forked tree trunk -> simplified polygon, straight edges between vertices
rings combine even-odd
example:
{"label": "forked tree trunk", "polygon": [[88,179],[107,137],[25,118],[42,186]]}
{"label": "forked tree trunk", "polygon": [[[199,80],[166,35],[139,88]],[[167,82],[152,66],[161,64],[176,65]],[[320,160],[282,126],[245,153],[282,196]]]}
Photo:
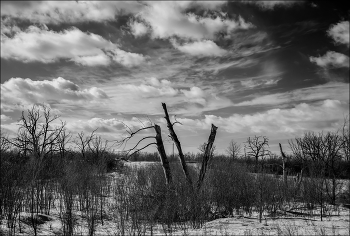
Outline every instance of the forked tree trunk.
{"label": "forked tree trunk", "polygon": [[171,185],[172,183],[172,178],[170,166],[165,150],[161,135],[161,129],[159,125],[155,124],[154,126],[156,133],[156,137],[155,137],[159,154],[160,155],[164,173],[165,175],[167,185]]}
{"label": "forked tree trunk", "polygon": [[184,155],[182,149],[181,144],[173,128],[173,124],[170,121],[170,119],[168,113],[167,108],[165,103],[162,103],[162,106],[164,110],[165,115],[164,119],[165,118],[167,122],[167,126],[171,137],[175,144],[177,148],[183,171],[190,186],[193,186],[191,177],[189,173],[187,165],[185,161]]}
{"label": "forked tree trunk", "polygon": [[199,191],[202,185],[207,169],[208,163],[211,157],[211,151],[213,144],[215,140],[216,132],[218,127],[212,124],[211,128],[211,132],[207,143],[203,157],[201,168],[199,176],[197,183],[197,191]]}

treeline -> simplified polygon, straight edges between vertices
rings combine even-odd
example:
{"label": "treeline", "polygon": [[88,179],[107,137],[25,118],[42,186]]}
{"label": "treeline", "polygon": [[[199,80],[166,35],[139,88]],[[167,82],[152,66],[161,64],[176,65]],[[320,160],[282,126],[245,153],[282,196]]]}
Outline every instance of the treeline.
{"label": "treeline", "polygon": [[[116,234],[124,235],[129,234],[152,234],[153,227],[160,224],[166,232],[176,228],[185,230],[189,223],[193,227],[199,227],[206,221],[235,214],[252,215],[258,212],[258,219],[285,214],[296,208],[304,215],[310,217],[317,214],[322,218],[330,214],[341,204],[350,202],[350,191],[339,178],[349,178],[349,131],[347,122],[335,133],[307,133],[302,137],[289,142],[294,154],[287,156],[281,151],[282,158],[268,151],[268,138],[261,136],[250,137],[245,144],[245,154],[241,153],[240,145],[231,142],[226,155],[215,155],[215,146],[208,152],[205,144],[200,146],[201,153],[184,155],[186,162],[201,162],[204,155],[208,158],[208,169],[201,186],[197,191],[190,185],[177,156],[168,156],[172,173],[172,184],[168,183],[164,177],[164,169],[161,164],[142,168],[130,168],[123,166],[124,160],[135,161],[159,161],[159,154],[135,152],[130,156],[112,153],[107,142],[93,132],[87,135],[81,132],[74,136],[66,131],[64,122],[60,122],[47,107],[34,106],[30,111],[22,113],[16,138],[10,138],[1,132],[0,187],[0,220],[6,222],[9,235],[15,235],[30,226],[32,234],[37,235],[41,225],[50,219],[50,215],[58,215],[62,226],[58,234],[73,235],[78,233],[77,222],[82,220],[87,227],[83,234],[94,235],[97,227],[103,226],[105,221],[113,219],[117,229]],[[195,184],[200,178],[198,167],[189,165],[188,174]],[[107,175],[113,171],[119,177]]]}
{"label": "treeline", "polygon": [[105,194],[110,191],[106,188],[108,181],[105,173],[121,168],[120,158],[109,151],[108,144],[93,132],[87,135],[82,132],[74,137],[66,131],[64,122],[60,121],[57,116],[51,114],[50,109],[44,106],[34,106],[29,111],[23,112],[19,122],[19,129],[16,137],[10,138],[2,132],[0,143],[0,221],[5,220],[10,234],[16,235],[16,232],[22,232],[27,224],[32,228],[31,234],[37,235],[39,226],[47,220],[53,209],[57,210],[62,224],[62,234],[67,235],[73,235],[74,223],[76,219],[74,212],[81,211],[88,226],[88,234],[93,236],[96,225],[96,219],[99,218],[103,223],[105,199]]}

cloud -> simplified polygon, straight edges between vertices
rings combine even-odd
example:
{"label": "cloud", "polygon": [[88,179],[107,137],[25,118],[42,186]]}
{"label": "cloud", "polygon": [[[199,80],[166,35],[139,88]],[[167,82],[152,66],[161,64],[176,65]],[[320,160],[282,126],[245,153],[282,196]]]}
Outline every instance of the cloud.
{"label": "cloud", "polygon": [[76,84],[70,81],[60,77],[52,80],[34,81],[28,78],[27,79],[19,78],[12,78],[1,85],[1,109],[10,109],[20,105],[51,103],[60,103],[73,104],[82,103],[86,104],[90,102],[104,100],[108,98],[107,94],[101,89],[94,87],[87,89],[82,89]]}
{"label": "cloud", "polygon": [[310,61],[321,67],[317,72],[319,75],[329,81],[343,81],[348,82],[349,80],[349,57],[346,55],[332,51],[328,51],[325,55],[318,57],[310,57]]}
{"label": "cloud", "polygon": [[223,32],[230,33],[236,29],[245,29],[253,27],[253,24],[247,23],[241,18],[237,21],[229,19],[225,19],[218,15],[214,17],[201,17],[191,13],[186,14],[185,11],[192,6],[198,6],[202,8],[212,7],[210,6],[218,7],[214,4],[208,4],[197,2],[157,2],[147,2],[147,6],[141,10],[141,11],[137,16],[149,25],[152,33],[152,37],[157,38],[170,38],[175,36],[186,39],[193,39],[197,40],[206,39],[214,39],[217,32]]}
{"label": "cloud", "polygon": [[178,45],[176,41],[172,39],[171,43],[172,41],[173,46],[179,50],[179,51],[195,56],[215,56],[219,57],[223,56],[227,54],[227,51],[217,46],[213,41],[207,40],[189,43],[185,43],[182,45]]}
{"label": "cloud", "polygon": [[6,121],[11,120],[11,117],[7,116],[3,114],[1,114],[1,122],[5,122]]}
{"label": "cloud", "polygon": [[139,85],[130,84],[120,85],[119,87],[124,89],[128,91],[136,96],[140,96],[146,98],[156,97],[163,96],[167,96],[172,97],[178,94],[178,90],[171,87],[171,85],[170,81],[164,80],[159,81],[157,78],[151,78]]}
{"label": "cloud", "polygon": [[291,7],[297,4],[301,4],[304,2],[302,1],[295,1],[285,0],[275,1],[257,0],[253,1],[249,0],[246,0],[242,2],[244,2],[250,4],[254,4],[258,6],[263,10],[274,10],[275,8],[282,7],[286,8]]}
{"label": "cloud", "polygon": [[333,67],[337,68],[342,67],[349,67],[349,57],[343,54],[332,51],[328,51],[325,55],[318,57],[310,57],[310,61],[316,64],[321,67]]}
{"label": "cloud", "polygon": [[182,83],[150,77],[150,78],[141,80],[140,82],[132,84],[126,80],[124,84],[117,84],[113,82],[103,85],[106,92],[110,97],[108,109],[116,110],[121,113],[128,114],[161,115],[163,112],[161,105],[162,102],[166,103],[172,114],[193,115],[199,114],[205,111],[210,111],[219,109],[225,107],[232,106],[232,102],[226,97],[217,95],[218,91],[213,88],[207,88],[205,89],[199,86],[190,85],[186,82]]}
{"label": "cloud", "polygon": [[248,132],[264,134],[264,135],[274,133],[287,133],[300,134],[306,131],[311,130],[317,131],[337,128],[340,125],[345,114],[349,113],[348,102],[343,103],[337,100],[325,100],[317,104],[312,105],[301,103],[290,109],[271,109],[264,112],[261,112],[248,115],[234,114],[228,117],[223,117],[212,115],[205,115],[205,118],[201,119],[187,119],[178,118],[177,120],[183,124],[183,129],[189,129],[190,127],[194,127],[198,129],[209,129],[212,123],[221,128],[220,129],[230,133],[246,133]]}
{"label": "cloud", "polygon": [[204,97],[205,94],[203,90],[198,87],[191,87],[189,91],[183,90],[181,90],[187,98],[200,98]]}
{"label": "cloud", "polygon": [[149,29],[148,28],[144,23],[135,21],[131,21],[130,23],[129,21],[129,26],[131,30],[131,32],[135,37],[139,37],[144,35],[148,33]]}
{"label": "cloud", "polygon": [[275,85],[282,79],[280,78],[268,78],[264,79],[251,79],[241,80],[240,82],[242,86],[248,88],[252,88],[264,86],[270,86]]}
{"label": "cloud", "polygon": [[313,102],[321,100],[325,100],[329,99],[334,100],[338,100],[344,102],[349,100],[349,91],[348,84],[337,82],[330,82],[325,84],[299,89],[293,91],[282,93],[277,93],[273,94],[263,95],[258,94],[254,99],[247,101],[241,102],[234,105],[237,106],[246,106],[265,105],[269,106],[274,105],[283,105],[304,102]]}
{"label": "cloud", "polygon": [[67,122],[67,128],[72,131],[76,131],[78,132],[82,131],[91,132],[97,129],[96,133],[124,133],[126,129],[136,130],[143,127],[145,123],[145,125],[150,125],[148,121],[144,121],[141,123],[139,119],[135,117],[133,117],[130,119],[119,119],[115,118],[107,119],[96,117],[95,117],[88,120],[82,120]]}
{"label": "cloud", "polygon": [[40,28],[35,26],[30,26],[27,30],[18,32],[13,37],[9,37],[2,32],[1,45],[1,57],[7,59],[13,59],[25,62],[39,61],[45,63],[50,63],[55,62],[61,59],[65,59],[73,61],[78,64],[89,66],[105,66],[110,64],[111,60],[109,56],[111,56],[113,60],[127,67],[138,65],[144,61],[143,55],[134,53],[126,52],[118,48],[118,46],[98,35],[91,33],[86,33],[74,27],[60,32],[49,31],[45,26]]}
{"label": "cloud", "polygon": [[191,87],[189,91],[185,90],[181,90],[181,91],[185,96],[185,97],[189,99],[189,102],[194,103],[198,103],[204,106],[205,106],[207,101],[206,101],[205,97],[207,97],[206,93],[200,88],[195,86],[193,87]]}
{"label": "cloud", "polygon": [[145,62],[145,57],[141,54],[133,53],[124,51],[120,49],[116,48],[108,52],[107,54],[111,56],[113,60],[127,67],[131,67],[139,65]]}
{"label": "cloud", "polygon": [[110,64],[110,58],[106,55],[102,53],[101,54],[90,56],[81,56],[74,58],[74,61],[78,64],[80,64],[86,66],[94,66],[98,65],[107,66]]}
{"label": "cloud", "polygon": [[328,35],[333,38],[333,39],[336,43],[343,44],[347,45],[349,48],[349,21],[343,21],[331,26],[327,32]]}
{"label": "cloud", "polygon": [[114,20],[116,15],[128,14],[130,13],[135,14],[140,11],[143,5],[141,3],[133,1],[59,1],[43,1],[31,2],[28,1],[24,2],[1,2],[1,16],[17,17],[37,23],[43,23],[47,24],[50,23],[54,24],[83,22],[90,21],[101,22]]}

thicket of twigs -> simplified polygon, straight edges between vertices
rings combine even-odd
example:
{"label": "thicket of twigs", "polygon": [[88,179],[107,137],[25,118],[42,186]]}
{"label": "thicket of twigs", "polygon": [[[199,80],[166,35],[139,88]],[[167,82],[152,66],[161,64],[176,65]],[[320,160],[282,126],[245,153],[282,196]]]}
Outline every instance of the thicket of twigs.
{"label": "thicket of twigs", "polygon": [[[247,150],[251,145],[251,151],[242,155],[237,145],[235,151],[229,148],[228,153],[233,155],[216,155],[212,152],[202,188],[195,190],[186,179],[181,166],[176,156],[170,158],[173,182],[171,186],[168,185],[161,165],[150,165],[146,168],[132,168],[123,166],[122,156],[111,153],[106,142],[93,133],[88,135],[81,133],[74,137],[66,131],[64,122],[57,123],[58,117],[52,115],[48,108],[34,107],[26,113],[22,113],[20,128],[16,137],[10,138],[2,133],[1,146],[0,221],[6,222],[9,234],[15,234],[22,231],[24,224],[31,226],[33,234],[37,235],[39,226],[53,214],[59,217],[61,224],[60,234],[71,235],[76,233],[78,224],[84,223],[88,235],[94,235],[97,225],[103,225],[106,220],[112,220],[120,231],[115,234],[151,234],[156,225],[161,225],[166,232],[176,229],[185,229],[190,226],[199,227],[206,221],[235,214],[250,215],[256,214],[260,221],[265,217],[277,217],[283,214],[295,213],[309,217],[316,214],[322,219],[340,204],[349,202],[350,198],[349,186],[344,186],[340,178],[349,178],[349,133],[347,121],[336,133],[306,133],[303,137],[289,141],[294,155],[287,156],[285,162],[288,178],[282,178],[282,159],[268,152],[268,139],[264,137],[256,137],[247,139]],[[140,161],[159,160],[159,155],[138,153],[128,160]],[[199,168],[193,164],[189,169],[189,174],[193,181],[197,181]],[[203,155],[186,154],[184,158],[188,161],[200,161]],[[118,177],[107,175],[112,171],[118,173]]]}

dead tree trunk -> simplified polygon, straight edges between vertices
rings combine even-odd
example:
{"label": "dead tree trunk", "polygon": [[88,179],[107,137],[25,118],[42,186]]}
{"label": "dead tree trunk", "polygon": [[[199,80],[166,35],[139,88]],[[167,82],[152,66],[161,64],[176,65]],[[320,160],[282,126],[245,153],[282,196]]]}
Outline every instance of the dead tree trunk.
{"label": "dead tree trunk", "polygon": [[282,163],[283,177],[284,185],[287,186],[287,178],[285,165],[286,157],[285,153],[283,152],[281,144],[279,143],[280,150],[282,157]]}
{"label": "dead tree trunk", "polygon": [[211,131],[207,144],[205,150],[203,157],[202,164],[199,176],[197,183],[197,191],[199,191],[202,185],[207,169],[208,163],[211,157],[211,151],[213,144],[215,140],[216,132],[218,127],[212,124]]}
{"label": "dead tree trunk", "polygon": [[171,123],[170,120],[168,113],[167,108],[165,103],[162,103],[162,106],[164,110],[165,115],[164,119],[165,118],[167,122],[167,126],[171,137],[175,144],[177,148],[183,171],[190,186],[194,186],[192,184],[192,180],[188,170],[187,164],[186,164],[180,141],[179,140],[173,128],[173,125],[177,122]]}
{"label": "dead tree trunk", "polygon": [[172,178],[170,166],[165,150],[161,135],[161,129],[159,125],[155,124],[154,126],[155,132],[156,130],[156,135],[155,140],[156,138],[157,149],[160,155],[163,168],[166,179],[167,186],[172,184]]}

